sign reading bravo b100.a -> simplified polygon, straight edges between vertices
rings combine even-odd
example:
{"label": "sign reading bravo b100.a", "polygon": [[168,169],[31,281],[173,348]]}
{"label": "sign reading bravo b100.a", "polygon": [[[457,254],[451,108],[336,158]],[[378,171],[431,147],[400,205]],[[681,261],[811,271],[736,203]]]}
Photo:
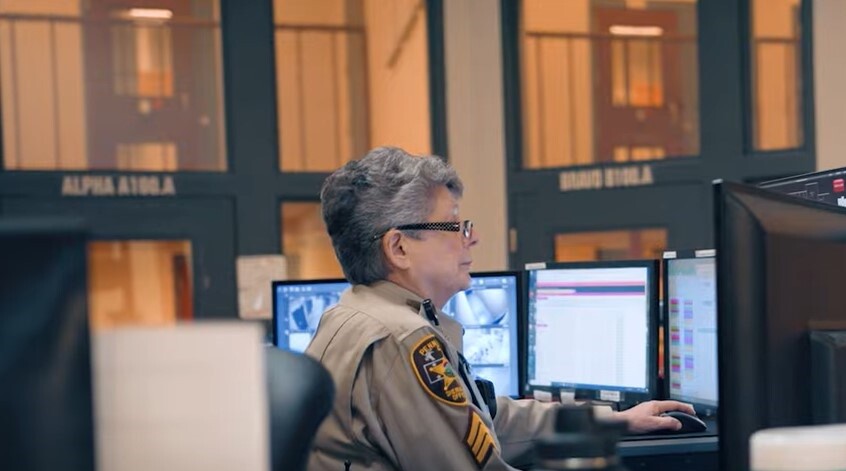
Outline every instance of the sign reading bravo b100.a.
{"label": "sign reading bravo b100.a", "polygon": [[80,175],[75,174],[62,176],[61,196],[106,197],[166,197],[177,196],[173,176],[147,175]]}
{"label": "sign reading bravo b100.a", "polygon": [[597,168],[563,171],[559,175],[559,191],[564,192],[583,190],[592,190],[644,186],[654,185],[654,179],[651,165],[630,165],[602,168]]}

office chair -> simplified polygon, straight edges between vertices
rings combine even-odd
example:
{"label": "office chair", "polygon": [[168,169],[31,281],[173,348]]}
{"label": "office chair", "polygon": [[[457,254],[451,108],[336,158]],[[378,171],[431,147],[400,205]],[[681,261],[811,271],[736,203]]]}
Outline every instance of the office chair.
{"label": "office chair", "polygon": [[278,349],[274,347],[266,347],[270,421],[271,470],[276,471],[298,471],[306,469],[311,448],[316,431],[331,409],[334,396],[334,385],[330,375],[318,362],[308,356]]}

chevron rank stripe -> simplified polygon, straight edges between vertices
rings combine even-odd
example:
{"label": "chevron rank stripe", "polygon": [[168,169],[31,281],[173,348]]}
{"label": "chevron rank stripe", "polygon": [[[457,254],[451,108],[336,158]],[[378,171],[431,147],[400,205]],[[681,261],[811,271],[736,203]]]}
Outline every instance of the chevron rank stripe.
{"label": "chevron rank stripe", "polygon": [[464,438],[464,442],[473,458],[479,468],[483,468],[489,459],[496,447],[494,440],[490,431],[483,421],[480,415],[472,408],[470,408],[468,428],[467,433]]}

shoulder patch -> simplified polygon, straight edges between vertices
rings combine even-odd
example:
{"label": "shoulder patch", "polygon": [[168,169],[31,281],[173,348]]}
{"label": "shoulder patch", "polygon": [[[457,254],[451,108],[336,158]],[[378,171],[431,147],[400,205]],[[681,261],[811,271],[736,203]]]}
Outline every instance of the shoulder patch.
{"label": "shoulder patch", "polygon": [[442,343],[433,335],[428,335],[416,343],[412,349],[410,355],[411,365],[420,383],[429,394],[439,401],[452,405],[468,405],[466,394],[456,371],[447,358]]}
{"label": "shoulder patch", "polygon": [[483,468],[486,464],[493,452],[496,446],[490,431],[483,421],[481,417],[473,408],[469,408],[469,420],[467,432],[464,438],[464,443],[479,468]]}

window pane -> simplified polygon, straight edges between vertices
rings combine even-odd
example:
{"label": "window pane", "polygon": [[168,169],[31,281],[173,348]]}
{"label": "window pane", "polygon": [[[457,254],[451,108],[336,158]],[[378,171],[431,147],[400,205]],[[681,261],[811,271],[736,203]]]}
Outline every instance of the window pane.
{"label": "window pane", "polygon": [[182,240],[158,241],[135,240],[131,241],[99,241],[90,243],[88,247],[90,315],[92,329],[104,329],[131,325],[156,326],[173,324],[178,320],[193,318],[192,262],[190,241]]}
{"label": "window pane", "polygon": [[343,278],[343,274],[334,252],[331,242],[322,219],[319,203],[299,202],[281,204],[282,224],[282,252],[286,256],[288,275],[290,280],[303,279]]}
{"label": "window pane", "polygon": [[667,233],[665,229],[644,229],[640,230],[626,230],[557,234],[555,240],[555,260],[562,262],[613,260],[660,259],[666,247]]}
{"label": "window pane", "polygon": [[195,0],[190,2],[81,0],[9,0],[0,3],[0,85],[5,169],[15,170],[226,171],[219,12],[218,0]]}
{"label": "window pane", "polygon": [[274,0],[274,9],[278,112],[281,170],[288,172],[331,171],[377,145],[397,145],[415,153],[430,153],[428,62],[425,3],[417,0]]}
{"label": "window pane", "polygon": [[795,148],[803,145],[804,137],[802,92],[801,17],[801,0],[752,0],[751,5],[752,13],[751,64],[753,88],[753,145],[756,150],[765,150]]}
{"label": "window pane", "polygon": [[582,1],[522,0],[520,32],[523,140],[523,166],[530,169],[671,158],[699,154],[699,122],[696,0],[586,0]]}

